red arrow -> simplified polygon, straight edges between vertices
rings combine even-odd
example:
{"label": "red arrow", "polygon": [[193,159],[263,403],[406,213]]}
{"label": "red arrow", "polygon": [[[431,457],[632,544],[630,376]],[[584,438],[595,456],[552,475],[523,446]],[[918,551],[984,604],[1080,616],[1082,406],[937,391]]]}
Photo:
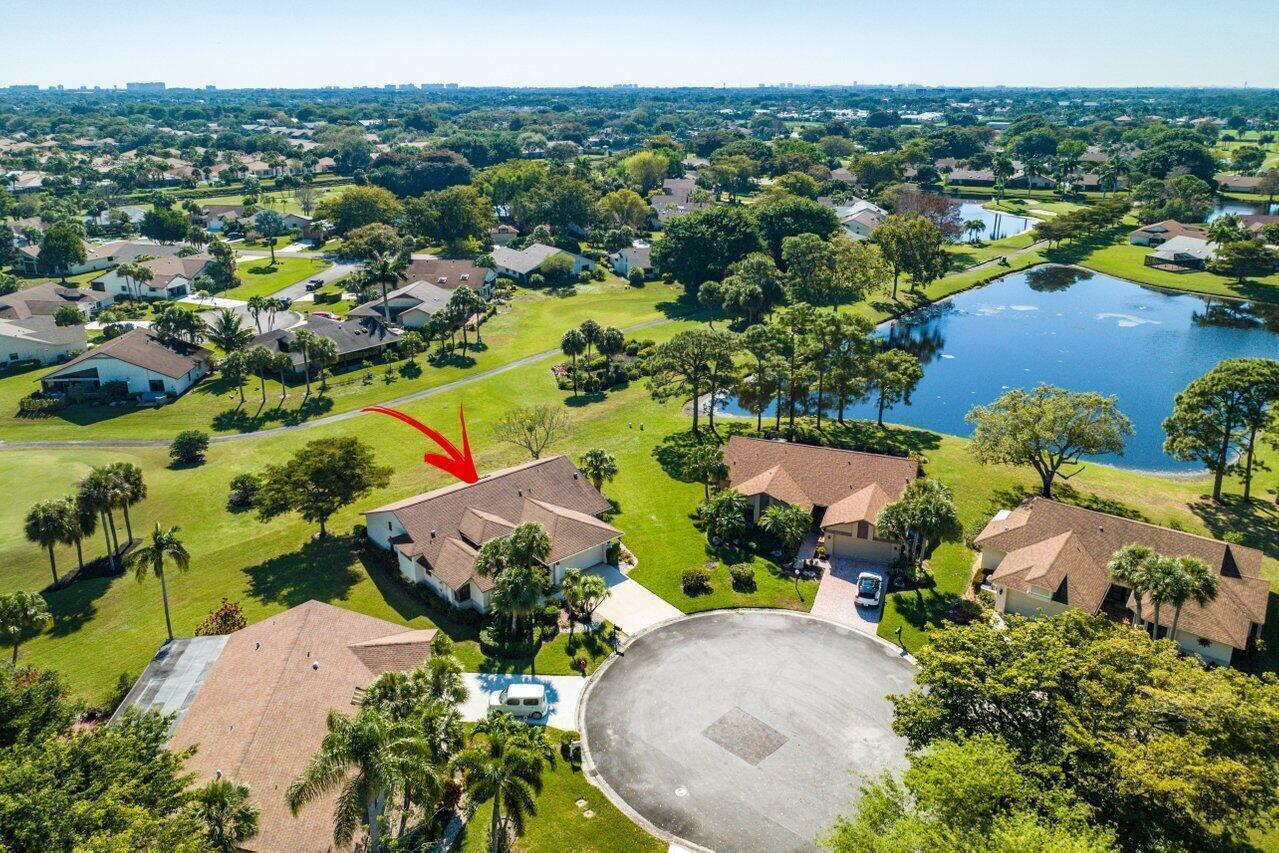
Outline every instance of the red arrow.
{"label": "red arrow", "polygon": [[479,479],[469,445],[463,408],[460,404],[459,409],[459,418],[461,426],[462,446],[461,451],[440,433],[402,412],[388,407],[376,406],[365,407],[360,411],[379,413],[393,417],[411,426],[436,442],[448,455],[433,453],[425,453],[422,461],[448,473],[467,483],[474,483]]}

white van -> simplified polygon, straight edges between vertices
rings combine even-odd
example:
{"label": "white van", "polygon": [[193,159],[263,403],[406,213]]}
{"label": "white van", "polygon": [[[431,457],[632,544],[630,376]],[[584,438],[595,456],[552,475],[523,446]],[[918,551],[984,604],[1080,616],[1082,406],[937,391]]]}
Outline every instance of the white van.
{"label": "white van", "polygon": [[490,710],[497,709],[517,717],[540,721],[548,712],[545,685],[533,683],[517,683],[509,685],[501,691],[491,694],[489,701]]}

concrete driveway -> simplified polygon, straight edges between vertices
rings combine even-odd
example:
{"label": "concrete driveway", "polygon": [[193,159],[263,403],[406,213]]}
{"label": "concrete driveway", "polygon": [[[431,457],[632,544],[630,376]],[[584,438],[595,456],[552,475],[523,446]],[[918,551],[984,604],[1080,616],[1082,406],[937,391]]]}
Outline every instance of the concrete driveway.
{"label": "concrete driveway", "polygon": [[358,269],[361,265],[354,263],[335,263],[314,275],[279,290],[271,294],[274,297],[294,300],[307,293],[307,284],[314,279],[326,284],[342,278]]}
{"label": "concrete driveway", "polygon": [[833,558],[829,569],[823,574],[811,611],[813,615],[828,619],[850,627],[872,636],[876,635],[878,625],[882,617],[883,603],[875,607],[855,606],[856,582],[859,573],[869,571],[880,577],[883,590],[887,591],[887,574],[884,566],[873,563],[843,558]]}
{"label": "concrete driveway", "polygon": [[636,581],[629,578],[615,566],[600,565],[587,570],[603,577],[611,593],[594,612],[594,618],[610,621],[629,637],[659,623],[682,615],[680,611]]}
{"label": "concrete driveway", "polygon": [[489,696],[514,683],[540,683],[546,685],[547,698],[550,709],[550,717],[536,722],[564,730],[575,730],[580,697],[588,680],[580,676],[542,676],[478,673],[463,673],[470,695],[460,710],[465,720],[472,721],[481,719],[487,715]]}
{"label": "concrete driveway", "polygon": [[664,840],[691,843],[719,851],[811,851],[839,814],[851,811],[860,784],[905,764],[905,743],[891,731],[892,707],[885,696],[913,688],[914,670],[893,648],[857,632],[804,614],[757,610],[702,613],[661,626],[634,639],[597,673],[581,702],[585,769],[623,809]]}

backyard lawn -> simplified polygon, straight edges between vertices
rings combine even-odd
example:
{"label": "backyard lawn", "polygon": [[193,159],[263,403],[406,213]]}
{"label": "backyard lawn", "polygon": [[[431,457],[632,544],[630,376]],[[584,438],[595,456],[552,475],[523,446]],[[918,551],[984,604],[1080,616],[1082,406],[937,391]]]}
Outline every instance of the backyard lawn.
{"label": "backyard lawn", "polygon": [[227,298],[247,300],[255,296],[268,296],[282,289],[312,276],[331,265],[327,262],[312,258],[277,256],[276,263],[272,267],[268,258],[251,258],[242,260],[237,264],[241,284],[217,295]]}

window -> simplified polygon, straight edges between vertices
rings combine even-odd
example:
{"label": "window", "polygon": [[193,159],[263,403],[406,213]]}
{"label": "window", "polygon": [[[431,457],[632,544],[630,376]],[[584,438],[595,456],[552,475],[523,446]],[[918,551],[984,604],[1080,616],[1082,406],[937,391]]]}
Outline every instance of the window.
{"label": "window", "polygon": [[151,379],[153,380],[149,380],[149,390],[154,393],[159,393],[164,391],[164,383],[160,380]]}
{"label": "window", "polygon": [[870,524],[865,521],[859,521],[857,525],[857,538],[862,539],[868,539],[870,535]]}
{"label": "window", "polygon": [[509,706],[515,707],[520,705],[520,700],[517,698],[508,698],[505,704]]}
{"label": "window", "polygon": [[539,700],[535,698],[525,698],[523,701],[523,705],[528,706],[536,706],[539,704]]}
{"label": "window", "polygon": [[392,522],[389,519],[387,522],[387,527],[388,531],[392,530],[393,528]]}
{"label": "window", "polygon": [[455,599],[458,601],[468,601],[471,597],[470,584],[468,583],[455,592]]}

